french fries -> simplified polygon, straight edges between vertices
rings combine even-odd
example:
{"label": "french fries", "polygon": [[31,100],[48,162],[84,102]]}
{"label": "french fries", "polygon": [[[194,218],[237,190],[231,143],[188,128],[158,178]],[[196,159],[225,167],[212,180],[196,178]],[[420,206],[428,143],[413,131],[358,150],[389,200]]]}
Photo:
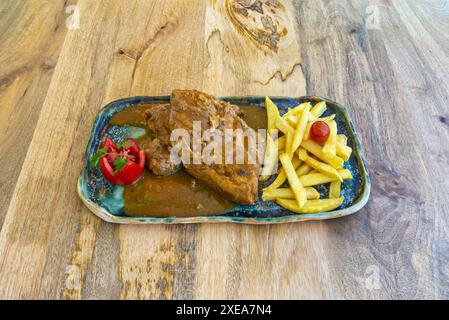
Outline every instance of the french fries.
{"label": "french fries", "polygon": [[280,117],[278,108],[277,107],[272,101],[269,97],[266,97],[265,102],[267,113],[267,122],[268,120],[267,128],[267,132],[272,132],[270,131],[276,128],[275,124],[277,119]]}
{"label": "french fries", "polygon": [[296,149],[300,146],[303,139],[308,120],[309,119],[310,105],[306,105],[306,106],[302,112],[298,123],[293,136],[293,140],[290,146],[289,154],[293,154]]}
{"label": "french fries", "polygon": [[347,145],[347,138],[346,136],[342,134],[338,134],[337,137],[337,142],[343,144],[343,145]]}
{"label": "french fries", "polygon": [[264,191],[267,190],[271,190],[276,189],[282,186],[283,185],[287,178],[284,169],[281,169],[276,178],[269,186],[263,189]]}
{"label": "french fries", "polygon": [[[283,168],[280,168],[278,171],[278,175],[271,185],[263,189],[266,190],[270,190],[279,188],[285,182],[287,178],[285,172]],[[296,169],[300,166],[302,162],[297,158],[295,156],[292,161],[293,167]]]}
{"label": "french fries", "polygon": [[339,181],[334,181],[330,183],[329,194],[329,198],[339,198],[341,193],[341,182]]}
{"label": "french fries", "polygon": [[326,142],[323,147],[323,153],[331,157],[335,156],[336,154],[336,146],[337,140],[336,142],[337,134],[337,126],[335,121],[330,122],[330,134]]}
{"label": "french fries", "polygon": [[325,101],[323,101],[318,103],[311,109],[311,111],[309,116],[309,120],[312,121],[317,119],[320,118],[327,109],[327,107]]}
{"label": "french fries", "polygon": [[323,162],[313,159],[315,158],[309,157],[303,158],[298,154],[299,158],[302,160],[311,167],[319,172],[335,178],[342,182],[343,180],[339,173],[336,169],[329,165]]}
{"label": "french fries", "polygon": [[302,142],[301,147],[305,149],[320,159],[329,164],[336,169],[339,169],[343,167],[343,159],[338,157],[339,156],[333,156],[324,153],[321,146],[317,143],[311,140],[306,140]]}
{"label": "french fries", "polygon": [[282,116],[282,117],[288,121],[289,118],[293,116],[296,116],[302,112],[306,106],[311,106],[310,103],[303,103],[294,108],[290,109],[289,110],[289,111]]}
{"label": "french fries", "polygon": [[287,152],[291,160],[293,157],[293,152],[291,152],[292,145],[293,139],[293,134],[291,132],[287,132],[286,137],[286,141],[285,148],[286,154]]}
{"label": "french fries", "polygon": [[286,176],[289,183],[294,194],[299,208],[300,208],[306,203],[307,199],[306,192],[301,183],[296,173],[290,158],[287,154],[281,154],[279,159],[285,171]]}
{"label": "french fries", "polygon": [[289,122],[289,124],[293,126],[294,127],[296,127],[298,123],[300,115],[306,107],[310,109],[312,107],[310,103],[308,102],[306,103],[301,104],[295,108],[289,110],[283,117],[283,118]]}
{"label": "french fries", "polygon": [[[273,189],[267,190],[262,193],[262,199],[263,201],[267,201],[276,200],[277,198],[290,199],[295,199],[295,196],[293,192],[290,188],[276,188],[278,189]],[[312,187],[307,187],[309,188],[305,188],[306,194],[308,200],[316,200],[320,198],[320,194],[319,193],[316,189]]]}
{"label": "french fries", "polygon": [[266,148],[263,166],[261,174],[259,178],[260,181],[267,181],[271,176],[277,163],[277,148],[276,144],[274,140],[270,134],[267,134]]}
{"label": "french fries", "polygon": [[301,164],[296,171],[297,176],[300,177],[309,173],[313,170],[310,166],[305,163]]}
{"label": "french fries", "polygon": [[294,115],[291,115],[286,118],[285,118],[291,126],[296,127],[297,124],[299,120],[298,116]]}
{"label": "french fries", "polygon": [[276,120],[275,125],[277,129],[278,129],[285,134],[286,134],[289,132],[292,134],[294,134],[295,130],[293,127],[291,127],[287,121],[281,117],[278,117]]}
{"label": "french fries", "polygon": [[281,136],[283,137],[278,138],[278,150],[282,150],[285,149],[286,141],[286,136]]}
{"label": "french fries", "polygon": [[[276,161],[275,157],[279,154],[280,167],[276,178],[268,187],[263,189],[262,197],[263,201],[275,201],[281,206],[293,212],[301,214],[325,212],[338,208],[344,201],[341,191],[345,180],[353,179],[351,172],[343,167],[344,162],[349,160],[353,150],[347,144],[347,136],[338,133],[338,129],[334,114],[323,116],[327,109],[326,103],[322,101],[312,105],[309,101],[290,109],[282,116],[274,103],[267,96],[266,105],[268,117],[268,129],[279,129],[283,134],[276,142],[269,136],[267,140],[266,163],[262,171],[261,180],[266,181],[272,174]],[[318,143],[311,138],[310,133],[311,126],[316,121],[324,121],[329,125],[330,133],[325,142]],[[321,194],[313,187],[322,184],[329,184],[329,191],[328,196]],[[320,199],[321,195],[328,199]],[[270,174],[266,172],[271,168]]]}
{"label": "french fries", "polygon": [[[315,185],[323,184],[335,181],[339,181],[339,179],[337,178],[331,177],[325,174],[319,173],[309,173],[298,178],[304,187],[317,186]],[[345,169],[338,171],[339,175],[341,176],[343,180],[349,180],[353,179],[352,175],[349,170]]]}
{"label": "french fries", "polygon": [[329,211],[333,210],[337,208],[343,203],[344,199],[343,197],[339,197],[341,198],[331,199],[309,200],[301,207],[298,206],[296,201],[288,199],[277,198],[276,201],[279,205],[293,212],[301,214],[307,214],[323,212]]}
{"label": "french fries", "polygon": [[302,148],[298,148],[297,151],[298,158],[303,161],[306,161],[308,159],[308,155],[306,150]]}
{"label": "french fries", "polygon": [[341,157],[344,161],[348,161],[350,157],[353,149],[348,146],[347,145],[347,137],[344,135],[337,135],[336,142],[336,152],[337,156]]}
{"label": "french fries", "polygon": [[349,147],[338,142],[337,141],[336,148],[336,155],[341,158],[345,161],[348,161],[352,153],[352,148]]}

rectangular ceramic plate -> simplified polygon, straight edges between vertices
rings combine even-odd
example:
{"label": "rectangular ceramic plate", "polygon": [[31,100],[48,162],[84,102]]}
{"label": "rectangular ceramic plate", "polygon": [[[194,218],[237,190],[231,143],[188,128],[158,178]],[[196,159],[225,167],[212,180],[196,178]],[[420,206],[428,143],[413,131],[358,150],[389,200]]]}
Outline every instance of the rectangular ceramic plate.
{"label": "rectangular ceramic plate", "polygon": [[[168,103],[170,99],[167,95],[159,97],[132,97],[111,102],[100,111],[95,120],[83,160],[83,168],[78,181],[78,192],[82,200],[91,211],[103,220],[114,223],[137,224],[205,223],[232,222],[236,223],[261,224],[296,222],[311,220],[320,220],[336,218],[352,214],[358,211],[367,203],[370,191],[370,180],[364,159],[361,150],[361,146],[353,125],[345,108],[337,103],[320,97],[302,97],[298,98],[278,97],[271,98],[283,113],[303,102],[310,102],[314,104],[320,101],[326,101],[328,109],[324,116],[335,113],[339,132],[345,134],[348,138],[348,144],[353,150],[351,157],[344,167],[350,170],[355,179],[343,182],[341,193],[346,198],[341,207],[334,211],[312,214],[298,214],[290,212],[271,201],[263,203],[260,193],[258,203],[249,206],[237,205],[234,209],[212,216],[182,217],[166,217],[162,218],[150,217],[134,217],[126,216],[123,211],[123,187],[114,186],[105,181],[98,168],[89,168],[89,160],[95,153],[105,136],[109,136],[115,141],[121,141],[128,137],[136,138],[144,133],[144,129],[133,127],[120,127],[108,125],[109,120],[113,114],[124,109],[141,104],[162,103]],[[265,97],[259,96],[248,96],[246,97],[221,97],[221,99],[240,106],[244,110],[245,106],[257,106],[265,109]],[[322,198],[328,197],[328,184],[316,187]]]}

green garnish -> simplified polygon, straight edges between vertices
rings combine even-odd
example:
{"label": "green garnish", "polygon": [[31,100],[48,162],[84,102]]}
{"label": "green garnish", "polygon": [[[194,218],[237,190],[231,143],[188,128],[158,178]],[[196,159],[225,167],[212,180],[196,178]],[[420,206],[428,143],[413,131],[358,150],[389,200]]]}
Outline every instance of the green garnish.
{"label": "green garnish", "polygon": [[132,143],[129,141],[125,141],[117,145],[118,150],[119,149],[124,149],[122,148],[126,147],[132,146]]}
{"label": "green garnish", "polygon": [[122,170],[127,163],[128,161],[124,158],[119,158],[121,157],[114,159],[114,167],[115,167],[114,171],[114,175],[115,175]]}
{"label": "green garnish", "polygon": [[[108,153],[108,151],[107,147],[103,147],[105,148],[98,149],[96,154],[89,159],[89,164],[92,168],[98,165],[100,161],[101,158],[108,154],[110,154],[117,154],[112,152]],[[116,165],[116,170],[115,168],[114,174],[118,173],[126,164],[126,160],[122,158],[118,158],[114,161],[114,165]],[[132,146],[132,143],[129,141],[125,141],[117,145],[117,149],[122,149],[126,147]],[[134,158],[134,156],[128,154],[128,158]]]}
{"label": "green garnish", "polygon": [[101,158],[107,154],[107,148],[100,148],[102,149],[98,149],[96,154],[93,156],[91,158],[89,162],[90,167],[92,167],[92,168],[98,165],[100,161]]}

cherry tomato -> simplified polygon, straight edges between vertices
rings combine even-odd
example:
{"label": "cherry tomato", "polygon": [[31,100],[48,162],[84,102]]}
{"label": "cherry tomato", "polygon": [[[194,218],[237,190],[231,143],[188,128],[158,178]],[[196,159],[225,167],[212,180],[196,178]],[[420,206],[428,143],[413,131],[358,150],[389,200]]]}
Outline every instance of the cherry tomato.
{"label": "cherry tomato", "polygon": [[317,121],[312,124],[310,131],[310,137],[315,141],[319,143],[325,143],[327,140],[330,134],[330,129],[327,123],[323,121]]}

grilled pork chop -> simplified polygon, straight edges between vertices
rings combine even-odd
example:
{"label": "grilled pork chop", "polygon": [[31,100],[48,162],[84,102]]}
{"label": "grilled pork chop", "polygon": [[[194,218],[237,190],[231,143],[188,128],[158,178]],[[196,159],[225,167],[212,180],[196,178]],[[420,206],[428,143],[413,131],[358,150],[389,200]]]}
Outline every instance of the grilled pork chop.
{"label": "grilled pork chop", "polygon": [[[201,131],[209,129],[219,130],[224,133],[226,129],[237,129],[248,130],[255,134],[254,130],[247,125],[241,118],[242,113],[238,107],[229,103],[218,100],[212,96],[195,90],[173,90],[171,97],[171,103],[170,107],[150,109],[148,113],[148,127],[153,139],[151,144],[158,147],[147,148],[148,164],[154,174],[165,175],[175,172],[179,168],[171,163],[169,154],[172,146],[170,142],[170,133],[176,129],[184,129],[188,131],[192,141],[193,135],[193,124],[195,120],[201,123]],[[184,167],[189,174],[206,184],[211,188],[229,199],[242,204],[252,204],[257,200],[258,190],[258,177],[260,164],[225,164],[224,157],[226,153],[222,152],[222,164],[190,164],[184,163]],[[248,149],[246,144],[244,147],[245,159],[247,159]],[[206,143],[202,141],[203,148]]]}
{"label": "grilled pork chop", "polygon": [[[224,133],[226,129],[240,129],[253,131],[240,117],[241,113],[240,109],[236,106],[226,102],[220,101],[209,95],[195,90],[173,90],[171,98],[171,118],[170,118],[172,129],[177,128],[187,129],[191,133],[193,121],[200,121],[202,131],[213,128]],[[216,191],[222,194],[229,199],[242,204],[252,204],[257,200],[258,190],[258,177],[260,166],[259,164],[225,164],[223,151],[222,164],[184,164],[186,171],[191,175],[203,182]],[[247,153],[247,146],[244,151]]]}

